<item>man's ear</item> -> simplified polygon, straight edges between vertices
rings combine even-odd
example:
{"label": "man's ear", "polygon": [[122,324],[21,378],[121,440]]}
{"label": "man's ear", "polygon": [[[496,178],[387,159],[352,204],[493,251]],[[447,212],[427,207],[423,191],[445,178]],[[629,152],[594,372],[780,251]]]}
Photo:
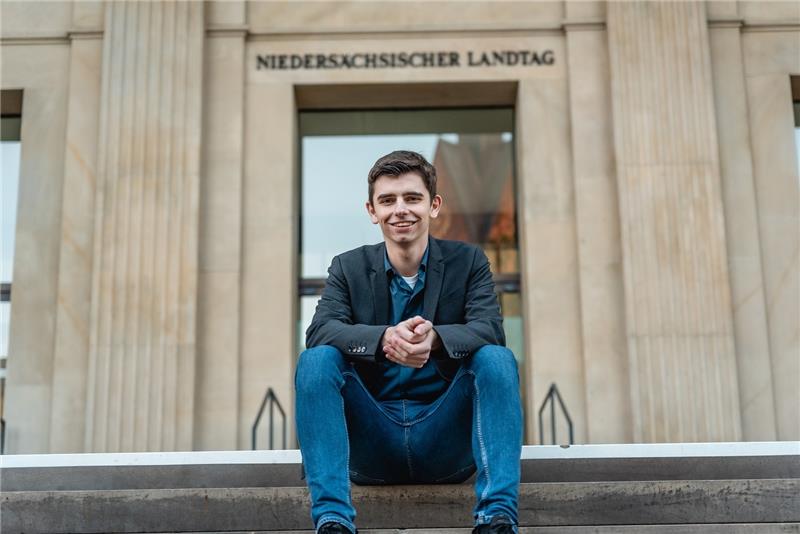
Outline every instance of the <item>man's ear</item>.
{"label": "man's ear", "polygon": [[371,201],[367,201],[365,205],[367,211],[373,224],[377,224],[379,223],[379,219],[375,211]]}
{"label": "man's ear", "polygon": [[437,218],[443,202],[443,198],[438,194],[434,196],[431,203],[430,214],[430,218]]}

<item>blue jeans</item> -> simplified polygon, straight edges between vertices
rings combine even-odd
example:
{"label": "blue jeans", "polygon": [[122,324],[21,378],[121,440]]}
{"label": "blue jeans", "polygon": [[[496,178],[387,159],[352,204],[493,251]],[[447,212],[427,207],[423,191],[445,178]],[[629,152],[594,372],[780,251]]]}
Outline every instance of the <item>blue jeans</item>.
{"label": "blue jeans", "polygon": [[374,399],[351,364],[333,346],[319,346],[301,353],[295,376],[297,430],[312,503],[312,517],[316,528],[329,521],[341,523],[353,532],[356,513],[350,497],[350,481],[360,484],[456,483],[464,481],[476,471],[475,490],[477,498],[474,514],[476,524],[489,523],[494,515],[504,514],[516,524],[522,431],[518,373],[515,358],[509,349],[493,345],[483,347],[464,361],[445,393],[433,402],[401,401],[380,402]]}

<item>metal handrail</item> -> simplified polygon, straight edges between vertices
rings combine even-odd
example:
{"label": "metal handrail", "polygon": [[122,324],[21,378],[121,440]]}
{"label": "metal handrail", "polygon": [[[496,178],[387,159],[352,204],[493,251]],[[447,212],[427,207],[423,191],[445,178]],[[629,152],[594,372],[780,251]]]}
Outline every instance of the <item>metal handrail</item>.
{"label": "metal handrail", "polygon": [[269,401],[269,450],[274,449],[274,409],[276,406],[282,418],[282,448],[287,449],[287,430],[286,415],[284,410],[273,389],[268,388],[263,399],[252,428],[251,434],[252,450],[256,450],[256,439],[258,426],[266,406]]}
{"label": "metal handrail", "polygon": [[5,438],[6,424],[5,419],[1,418],[0,418],[0,455],[3,455],[4,453]]}
{"label": "metal handrail", "polygon": [[574,435],[573,424],[566,407],[555,383],[552,383],[544,400],[538,412],[539,431],[540,439],[540,444],[544,444],[544,435],[543,412],[550,401],[550,417],[552,445],[557,445],[556,432],[555,401],[557,400],[567,422],[569,431],[569,445],[574,444]]}

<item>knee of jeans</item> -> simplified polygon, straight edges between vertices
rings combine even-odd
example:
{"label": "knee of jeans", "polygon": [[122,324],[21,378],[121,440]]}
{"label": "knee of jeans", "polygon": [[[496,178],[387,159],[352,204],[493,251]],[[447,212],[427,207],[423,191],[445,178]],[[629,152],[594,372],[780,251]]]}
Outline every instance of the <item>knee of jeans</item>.
{"label": "knee of jeans", "polygon": [[518,368],[516,359],[512,351],[505,347],[497,345],[485,345],[473,354],[468,365],[469,369],[481,376],[491,379],[505,382],[518,380]]}
{"label": "knee of jeans", "polygon": [[297,365],[295,375],[295,386],[298,392],[308,389],[312,391],[319,386],[325,381],[336,377],[342,366],[344,359],[340,351],[332,346],[326,345],[322,345],[303,351],[300,355]]}

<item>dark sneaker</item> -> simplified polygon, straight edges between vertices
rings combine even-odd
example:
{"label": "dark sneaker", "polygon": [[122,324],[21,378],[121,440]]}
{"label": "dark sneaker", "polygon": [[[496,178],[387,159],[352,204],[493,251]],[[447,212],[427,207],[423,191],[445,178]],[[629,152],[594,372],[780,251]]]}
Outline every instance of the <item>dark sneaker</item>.
{"label": "dark sneaker", "polygon": [[318,530],[317,529],[317,534],[356,534],[358,533],[352,533],[348,528],[341,524],[336,522],[330,521],[332,522],[327,522],[320,526]]}
{"label": "dark sneaker", "polygon": [[514,529],[515,526],[507,516],[503,515],[500,515],[493,517],[490,523],[476,526],[471,533],[475,534],[514,534],[515,530]]}

